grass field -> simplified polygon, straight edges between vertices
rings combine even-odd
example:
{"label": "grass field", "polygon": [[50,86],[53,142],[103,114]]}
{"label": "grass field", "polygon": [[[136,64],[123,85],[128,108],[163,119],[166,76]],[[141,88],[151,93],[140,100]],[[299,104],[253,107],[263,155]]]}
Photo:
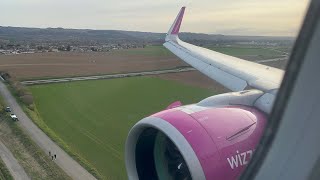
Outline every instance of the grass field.
{"label": "grass field", "polygon": [[154,56],[158,56],[162,57],[169,56],[175,56],[172,53],[163,46],[161,45],[162,46],[158,45],[160,46],[147,46],[144,48],[131,49],[123,50],[119,50],[112,52],[115,54],[122,53],[120,54],[135,55],[139,55]]}
{"label": "grass field", "polygon": [[275,58],[284,55],[282,52],[268,48],[247,46],[227,46],[221,47],[211,46],[207,46],[206,48],[225,54],[233,56],[250,60],[258,60]]}
{"label": "grass field", "polygon": [[127,179],[125,170],[124,159],[124,146],[128,131],[136,122],[144,117],[163,109],[173,101],[180,100],[184,103],[192,103],[214,94],[212,91],[185,85],[177,82],[148,77],[137,77],[133,78],[129,78],[68,83],[32,86],[30,88],[35,98],[36,107],[43,121],[62,139],[66,142],[75,153],[79,154],[97,169],[103,175],[105,179]]}
{"label": "grass field", "polygon": [[236,56],[247,55],[282,55],[279,52],[268,49],[264,49],[260,47],[236,47],[230,46],[232,47],[210,47],[208,48],[225,54]]}
{"label": "grass field", "polygon": [[4,163],[2,159],[0,159],[0,180],[13,180],[13,178],[9,171]]}
{"label": "grass field", "polygon": [[[225,54],[241,58],[248,60],[260,60],[276,58],[283,56],[290,48],[291,47],[283,47],[267,48],[259,46],[237,45],[233,45],[229,46],[206,46],[204,47],[224,54]],[[146,48],[132,49],[115,51],[112,53],[116,54],[129,55],[141,55],[145,56],[164,57],[174,57],[174,55],[168,50],[163,46],[148,46]]]}
{"label": "grass field", "polygon": [[[274,57],[283,55],[284,54],[276,50],[282,50],[287,51],[287,49],[278,47],[280,48],[275,50],[268,48],[261,47],[257,46],[257,47],[252,46],[236,45],[234,46],[205,46],[205,49],[206,48],[229,55],[238,57],[249,56],[261,56],[266,58],[270,57]],[[115,53],[119,53],[123,54],[134,55],[166,56],[173,56],[173,54],[163,46],[147,46],[146,48],[134,49],[115,51]]]}

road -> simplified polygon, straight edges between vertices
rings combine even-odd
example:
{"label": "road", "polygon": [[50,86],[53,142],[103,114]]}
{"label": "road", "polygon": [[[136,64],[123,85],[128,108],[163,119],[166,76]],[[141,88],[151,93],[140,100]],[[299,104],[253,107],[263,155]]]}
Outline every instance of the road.
{"label": "road", "polygon": [[128,77],[141,76],[150,75],[154,75],[171,73],[186,72],[190,71],[194,71],[196,69],[189,67],[185,67],[183,68],[179,68],[166,70],[146,71],[140,72],[126,73],[114,74],[108,75],[88,76],[79,77],[63,78],[48,79],[42,80],[38,80],[22,81],[21,83],[25,85],[45,84],[50,83],[59,83],[63,82],[80,81],[89,80],[106,79],[110,79]]}
{"label": "road", "polygon": [[3,161],[8,169],[10,173],[13,177],[16,180],[28,180],[30,179],[27,175],[23,168],[20,165],[8,148],[1,142],[0,143],[0,156]]}
{"label": "road", "polygon": [[[60,78],[37,80],[22,81],[21,83],[25,85],[32,85],[41,84],[56,83],[66,82],[77,81],[91,80],[106,79],[112,79],[116,78],[133,77],[137,76],[154,75],[164,74],[171,73],[176,73],[183,72],[194,71],[197,69],[190,67],[183,67],[179,68],[166,70],[162,70],[148,71],[129,73],[124,73],[107,75],[89,76],[76,77],[64,78]],[[270,62],[287,60],[289,58],[286,56],[279,58],[252,61],[258,63],[263,63]]]}
{"label": "road", "polygon": [[281,61],[288,60],[288,57],[286,56],[284,57],[271,59],[259,60],[253,62],[261,63],[270,62]]}
{"label": "road", "polygon": [[47,153],[50,151],[58,156],[55,161],[58,166],[63,170],[73,179],[85,180],[96,179],[92,175],[73,159],[57,145],[41,130],[36,126],[24,112],[15,99],[11,94],[5,85],[1,80],[0,83],[0,92],[2,95],[8,106],[12,108],[13,113],[15,113],[19,119],[19,124],[31,138],[43,151]]}

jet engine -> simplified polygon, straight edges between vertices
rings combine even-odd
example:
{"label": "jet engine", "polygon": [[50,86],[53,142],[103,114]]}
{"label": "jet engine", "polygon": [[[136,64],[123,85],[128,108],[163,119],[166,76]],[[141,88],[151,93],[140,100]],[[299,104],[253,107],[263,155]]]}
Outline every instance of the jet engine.
{"label": "jet engine", "polygon": [[[262,134],[266,123],[266,114],[253,106],[247,104],[253,105],[255,97],[258,97],[260,92],[251,92],[240,94],[234,93],[211,97],[197,104],[190,105],[171,108],[155,114],[141,120],[133,127],[129,133],[126,144],[126,167],[129,179],[152,180],[152,179],[179,180],[199,180],[224,179],[222,180],[236,179],[241,173],[250,160]],[[241,102],[241,99],[249,100],[251,96],[252,101],[236,105],[231,102]]]}

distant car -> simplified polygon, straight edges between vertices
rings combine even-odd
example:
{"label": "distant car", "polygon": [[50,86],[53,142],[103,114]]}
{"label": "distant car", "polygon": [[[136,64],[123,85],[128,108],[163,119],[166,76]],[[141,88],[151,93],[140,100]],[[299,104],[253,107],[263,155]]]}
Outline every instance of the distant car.
{"label": "distant car", "polygon": [[18,119],[16,115],[14,114],[10,114],[11,119],[14,121],[18,121]]}
{"label": "distant car", "polygon": [[11,112],[11,108],[9,106],[5,108],[6,113],[7,112]]}

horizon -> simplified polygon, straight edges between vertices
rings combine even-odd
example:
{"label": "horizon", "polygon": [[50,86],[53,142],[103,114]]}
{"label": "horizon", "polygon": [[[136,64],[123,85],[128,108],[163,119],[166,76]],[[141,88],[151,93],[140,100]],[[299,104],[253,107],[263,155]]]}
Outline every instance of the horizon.
{"label": "horizon", "polygon": [[187,6],[185,18],[181,28],[183,32],[201,33],[208,34],[216,34],[246,36],[281,36],[296,37],[309,2],[308,0],[284,0],[279,2],[275,0],[264,2],[256,0],[245,0],[237,1],[227,0],[223,2],[216,0],[210,0],[194,1],[190,0],[176,1],[164,0],[155,2],[146,0],[142,0],[135,2],[124,0],[118,2],[116,6],[110,6],[112,0],[93,0],[89,2],[82,0],[71,0],[66,2],[62,0],[51,1],[49,0],[30,0],[26,2],[18,0],[3,0],[0,4],[2,8],[2,18],[0,22],[0,26],[47,28],[51,27],[55,28],[74,29],[111,30],[136,31],[145,32],[157,32],[155,33],[167,32],[179,9],[183,6]]}
{"label": "horizon", "polygon": [[[148,33],[161,34],[165,34],[168,32],[159,32],[141,31],[130,30],[112,29],[100,29],[76,28],[72,28],[54,27],[34,27],[10,26],[0,25],[0,28],[17,28],[36,29],[52,29],[75,30],[84,30],[103,31],[116,31],[135,32]],[[265,35],[246,35],[228,34],[221,34],[211,33],[193,32],[187,32],[183,31],[179,33],[181,34],[186,33],[196,34],[215,35],[230,36],[234,36],[253,37],[278,37],[291,38],[295,38],[295,36],[284,36],[278,35],[280,36],[274,35],[275,36]]]}

